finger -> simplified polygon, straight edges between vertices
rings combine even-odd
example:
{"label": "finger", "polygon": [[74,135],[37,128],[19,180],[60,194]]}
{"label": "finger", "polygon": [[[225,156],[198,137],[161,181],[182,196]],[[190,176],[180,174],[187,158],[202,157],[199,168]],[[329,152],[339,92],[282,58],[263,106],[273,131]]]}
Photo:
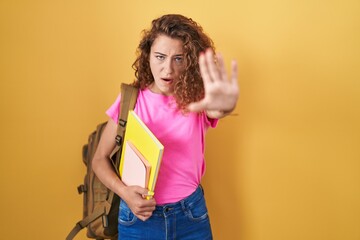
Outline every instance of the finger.
{"label": "finger", "polygon": [[150,214],[148,213],[152,214],[152,213],[155,209],[157,207],[153,206],[147,206],[149,207],[144,207],[141,211],[141,213],[146,214]]}
{"label": "finger", "polygon": [[219,52],[217,55],[217,59],[220,73],[221,79],[226,80],[228,79],[226,70],[223,57],[222,56]]}
{"label": "finger", "polygon": [[207,66],[208,66],[210,76],[212,81],[218,81],[223,79],[220,79],[220,76],[218,68],[216,65],[214,58],[214,54],[212,50],[210,49],[208,49],[205,54]]}
{"label": "finger", "polygon": [[153,201],[141,198],[141,199],[138,200],[136,204],[137,211],[142,212],[147,211],[151,211],[155,209],[156,203]]}
{"label": "finger", "polygon": [[136,193],[137,193],[143,197],[144,196],[148,196],[150,192],[149,191],[148,189],[140,187],[141,186],[133,186]]}
{"label": "finger", "polygon": [[147,200],[144,201],[146,202],[142,202],[140,207],[142,211],[153,211],[155,208],[156,204],[152,203]]}
{"label": "finger", "polygon": [[208,68],[205,58],[205,54],[203,53],[201,53],[199,57],[199,66],[201,75],[205,86],[206,86],[207,83],[211,82],[211,78],[210,77]]}
{"label": "finger", "polygon": [[136,216],[143,221],[145,221],[149,219],[152,215],[152,213],[148,214],[140,215]]}
{"label": "finger", "polygon": [[231,80],[232,84],[238,86],[238,66],[236,61],[234,59],[231,64],[232,65],[231,76]]}
{"label": "finger", "polygon": [[143,215],[143,216],[147,215],[152,214],[152,212],[156,209],[154,208],[143,208],[139,209],[133,212],[139,215]]}
{"label": "finger", "polygon": [[133,213],[137,215],[144,215],[142,216],[146,215],[153,214],[151,213],[155,210],[155,206],[138,206],[133,209]]}
{"label": "finger", "polygon": [[137,218],[143,221],[149,220],[148,219],[152,216],[135,215]]}

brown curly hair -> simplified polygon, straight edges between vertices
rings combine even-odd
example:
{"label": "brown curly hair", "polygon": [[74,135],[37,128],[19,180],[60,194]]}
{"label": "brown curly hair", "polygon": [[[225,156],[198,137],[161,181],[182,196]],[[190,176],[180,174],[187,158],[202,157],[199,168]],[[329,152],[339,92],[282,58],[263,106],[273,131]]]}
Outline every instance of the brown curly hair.
{"label": "brown curly hair", "polygon": [[189,103],[201,100],[204,96],[204,86],[200,72],[198,60],[199,54],[209,48],[215,50],[213,42],[203,31],[202,27],[190,18],[177,14],[168,14],[156,19],[152,21],[152,25],[150,30],[144,30],[142,40],[141,40],[137,50],[137,58],[132,66],[135,71],[136,80],[132,84],[140,89],[144,89],[154,82],[154,79],[150,67],[149,59],[151,47],[155,39],[160,35],[165,35],[175,39],[179,39],[183,42],[184,56],[184,70],[179,79],[175,84],[173,90],[173,95],[179,108],[183,110]]}

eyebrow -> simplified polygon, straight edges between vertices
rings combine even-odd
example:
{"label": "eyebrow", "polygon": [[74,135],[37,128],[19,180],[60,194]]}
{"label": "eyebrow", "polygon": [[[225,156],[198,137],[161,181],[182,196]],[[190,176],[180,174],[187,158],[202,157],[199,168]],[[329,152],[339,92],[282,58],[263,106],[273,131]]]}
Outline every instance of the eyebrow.
{"label": "eyebrow", "polygon": [[[160,52],[155,52],[153,53],[157,54],[164,56],[168,56],[167,55]],[[173,55],[176,57],[185,55],[182,53],[181,54],[177,54]]]}

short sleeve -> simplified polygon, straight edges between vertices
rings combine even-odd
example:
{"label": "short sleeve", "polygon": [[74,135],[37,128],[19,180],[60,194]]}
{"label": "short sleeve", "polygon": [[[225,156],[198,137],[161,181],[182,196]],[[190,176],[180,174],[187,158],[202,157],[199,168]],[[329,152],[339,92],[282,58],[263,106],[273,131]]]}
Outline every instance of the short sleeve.
{"label": "short sleeve", "polygon": [[116,124],[118,121],[120,106],[121,95],[119,94],[114,103],[107,109],[106,113]]}
{"label": "short sleeve", "polygon": [[214,119],[207,117],[206,113],[204,111],[203,116],[205,122],[205,126],[208,127],[215,128],[217,126],[219,119]]}

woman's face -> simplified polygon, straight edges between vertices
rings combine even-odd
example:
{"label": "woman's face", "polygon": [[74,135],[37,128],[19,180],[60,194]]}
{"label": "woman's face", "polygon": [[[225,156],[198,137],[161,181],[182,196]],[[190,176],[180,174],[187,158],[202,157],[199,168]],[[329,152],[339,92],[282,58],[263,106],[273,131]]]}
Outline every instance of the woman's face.
{"label": "woman's face", "polygon": [[166,95],[172,95],[174,83],[178,80],[184,69],[184,61],[183,42],[180,40],[171,38],[165,35],[159,35],[154,41],[151,47],[149,60],[150,66],[154,81],[150,86],[150,90],[155,93]]}

